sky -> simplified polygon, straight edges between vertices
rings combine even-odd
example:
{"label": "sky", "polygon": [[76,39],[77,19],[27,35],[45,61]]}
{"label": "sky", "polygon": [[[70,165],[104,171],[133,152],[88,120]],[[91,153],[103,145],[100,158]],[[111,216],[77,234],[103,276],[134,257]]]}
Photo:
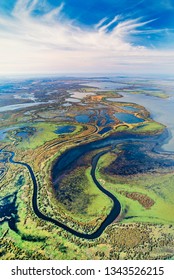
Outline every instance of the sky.
{"label": "sky", "polygon": [[174,0],[87,0],[89,1],[78,0],[0,0],[0,75],[6,76],[18,74],[53,74],[86,73],[141,74],[174,74]]}

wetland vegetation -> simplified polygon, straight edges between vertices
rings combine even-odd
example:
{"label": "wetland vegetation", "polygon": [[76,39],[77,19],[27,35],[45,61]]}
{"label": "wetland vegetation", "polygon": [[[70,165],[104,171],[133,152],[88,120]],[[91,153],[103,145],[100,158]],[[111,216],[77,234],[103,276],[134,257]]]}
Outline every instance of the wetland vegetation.
{"label": "wetland vegetation", "polygon": [[[143,100],[151,102],[167,102],[172,93],[160,91],[159,81],[153,81],[153,88],[150,80],[145,80],[141,85],[137,78],[132,83],[124,78],[124,82],[119,78],[98,80],[87,78],[52,78],[36,80],[32,79],[17,83],[10,82],[10,88],[6,85],[1,85],[0,97],[1,107],[0,116],[1,120],[0,127],[0,259],[170,259],[174,257],[174,219],[173,215],[174,207],[174,153],[163,149],[168,142],[172,143],[172,127],[161,121],[143,106]],[[27,97],[31,106],[25,107]],[[134,100],[136,96],[141,100],[140,104]]]}

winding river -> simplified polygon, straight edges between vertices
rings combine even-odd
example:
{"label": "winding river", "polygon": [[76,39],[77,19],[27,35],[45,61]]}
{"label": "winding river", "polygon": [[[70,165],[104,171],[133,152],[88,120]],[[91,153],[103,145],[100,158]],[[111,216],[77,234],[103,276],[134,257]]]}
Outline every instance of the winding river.
{"label": "winding river", "polygon": [[9,162],[13,164],[17,164],[23,166],[27,168],[32,180],[33,184],[32,206],[35,214],[41,219],[52,223],[60,227],[70,233],[78,237],[86,239],[93,239],[97,238],[101,235],[108,225],[109,225],[117,218],[120,213],[121,209],[120,203],[116,197],[111,193],[108,190],[104,189],[98,181],[95,174],[97,164],[100,157],[114,148],[119,144],[126,143],[131,143],[134,141],[143,142],[149,142],[153,143],[153,148],[157,147],[161,142],[165,135],[147,136],[134,135],[123,133],[119,133],[103,139],[98,140],[90,143],[86,143],[72,148],[62,154],[54,164],[52,169],[52,173],[53,185],[54,186],[62,172],[70,166],[74,161],[76,162],[79,157],[90,151],[108,147],[108,149],[104,151],[100,152],[93,157],[92,161],[91,176],[96,186],[107,196],[113,201],[113,207],[108,215],[96,231],[90,234],[82,233],[75,230],[69,227],[55,219],[48,216],[44,214],[40,211],[37,203],[38,193],[38,186],[36,178],[32,169],[29,164],[17,161],[14,160],[15,153],[10,151],[3,151],[3,153],[7,153],[9,156]]}
{"label": "winding river", "polygon": [[32,205],[34,212],[37,216],[43,220],[50,222],[58,226],[72,234],[78,237],[88,239],[94,239],[100,236],[107,226],[113,222],[119,214],[121,209],[120,203],[119,202],[115,196],[113,195],[108,191],[103,188],[97,180],[95,175],[95,171],[99,158],[107,152],[101,152],[94,157],[92,163],[91,175],[97,187],[110,198],[111,198],[114,204],[111,210],[111,211],[104,221],[102,222],[100,226],[95,232],[91,234],[87,234],[79,232],[52,218],[44,214],[39,210],[37,202],[38,190],[38,186],[36,178],[32,169],[30,165],[26,163],[20,162],[14,160],[15,153],[13,152],[7,152],[12,155],[9,158],[9,162],[13,164],[16,164],[21,165],[27,168],[30,174],[33,184],[33,188]]}

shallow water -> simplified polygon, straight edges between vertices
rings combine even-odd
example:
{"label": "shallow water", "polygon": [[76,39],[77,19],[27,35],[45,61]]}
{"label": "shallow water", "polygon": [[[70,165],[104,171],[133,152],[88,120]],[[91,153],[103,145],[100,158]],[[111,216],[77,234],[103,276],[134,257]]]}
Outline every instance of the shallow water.
{"label": "shallow water", "polygon": [[120,106],[120,108],[128,111],[134,112],[138,112],[139,110],[140,109],[130,106]]}
{"label": "shallow water", "polygon": [[111,128],[113,127],[105,127],[99,132],[97,132],[101,135],[102,135],[107,132],[113,129]]}
{"label": "shallow water", "polygon": [[77,103],[81,101],[80,99],[72,98],[68,98],[67,97],[66,102],[70,103],[69,102]]}
{"label": "shallow water", "polygon": [[72,98],[75,98],[82,99],[88,95],[95,95],[95,93],[93,92],[80,92],[76,91],[78,92],[70,92]]}
{"label": "shallow water", "polygon": [[[142,88],[146,82],[146,88],[151,87],[160,89],[170,96],[170,98],[166,99],[159,98],[151,96],[146,96],[146,91],[144,91],[144,94],[132,94],[131,92],[119,91],[119,93],[124,96],[118,99],[116,98],[112,101],[119,102],[126,102],[138,104],[143,106],[149,111],[151,116],[154,120],[163,124],[167,127],[171,136],[167,143],[163,144],[162,149],[166,151],[170,151],[174,152],[174,120],[173,122],[174,116],[174,82],[170,80],[164,79],[154,79],[148,80],[141,78],[127,78],[123,79],[125,83],[125,88],[131,87],[134,85],[135,89],[131,90],[133,92],[140,89],[140,83],[142,83]],[[95,83],[91,83],[87,85],[93,86],[97,86],[103,89],[111,89],[115,90],[120,89],[120,85],[118,88],[116,83],[109,82],[105,83],[99,82]],[[117,81],[117,78],[111,78],[113,80]]]}
{"label": "shallow water", "polygon": [[132,94],[124,94],[124,96],[121,100],[125,102],[133,102],[144,106],[150,113],[152,119],[165,125],[169,130],[171,135],[171,139],[167,143],[163,144],[162,148],[167,151],[174,151],[174,120],[173,122],[174,116],[174,100],[155,98],[157,97],[151,97],[143,95],[136,95],[136,96]]}
{"label": "shallow water", "polygon": [[75,120],[80,123],[88,123],[89,121],[90,120],[88,115],[82,114],[84,115],[79,115],[75,117]]}
{"label": "shallow water", "polygon": [[64,134],[73,132],[75,130],[75,126],[67,125],[63,126],[59,126],[55,132],[54,130],[54,133],[59,134]]}
{"label": "shallow water", "polygon": [[131,114],[126,113],[122,113],[123,112],[119,113],[115,113],[114,116],[118,119],[123,122],[129,123],[129,124],[142,122],[145,120],[140,118],[139,118]]}
{"label": "shallow water", "polygon": [[21,131],[17,133],[16,136],[22,137],[22,139],[24,139],[28,138],[28,132],[24,131]]}
{"label": "shallow water", "polygon": [[67,107],[71,106],[71,103],[65,103],[61,106]]}
{"label": "shallow water", "polygon": [[0,112],[3,112],[15,110],[29,107],[36,106],[42,104],[46,104],[46,102],[35,102],[33,103],[25,103],[21,104],[9,105],[0,107]]}

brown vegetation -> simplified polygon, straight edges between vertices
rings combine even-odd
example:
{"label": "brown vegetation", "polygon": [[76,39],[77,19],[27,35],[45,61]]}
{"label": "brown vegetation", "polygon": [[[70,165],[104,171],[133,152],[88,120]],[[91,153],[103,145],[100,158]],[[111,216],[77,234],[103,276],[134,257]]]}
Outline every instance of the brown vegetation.
{"label": "brown vegetation", "polygon": [[131,192],[133,193],[122,191],[118,192],[120,193],[126,196],[126,197],[139,202],[144,208],[148,209],[152,207],[155,203],[155,201],[149,197],[147,195],[136,192]]}

